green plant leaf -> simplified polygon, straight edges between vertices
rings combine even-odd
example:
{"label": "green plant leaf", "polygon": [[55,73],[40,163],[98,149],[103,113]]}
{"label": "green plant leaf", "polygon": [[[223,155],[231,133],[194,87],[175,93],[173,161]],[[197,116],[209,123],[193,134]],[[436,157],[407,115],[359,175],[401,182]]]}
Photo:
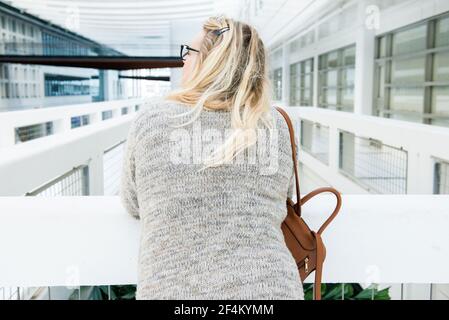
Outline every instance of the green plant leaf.
{"label": "green plant leaf", "polygon": [[362,291],[355,296],[354,299],[361,300],[371,300],[373,296],[373,289],[374,291],[374,297],[375,295],[377,290],[376,289],[368,288]]}
{"label": "green plant leaf", "polygon": [[377,300],[391,300],[391,298],[389,294],[389,291],[390,287],[388,287],[384,289],[377,292],[375,295],[374,299]]}
{"label": "green plant leaf", "polygon": [[121,297],[121,299],[129,300],[134,299],[135,299],[135,292],[130,292],[126,294]]}
{"label": "green plant leaf", "polygon": [[[390,287],[380,290],[369,288],[363,289],[360,284],[354,283],[344,284],[344,296],[345,300],[371,300],[373,296],[373,289],[374,291],[374,300],[387,300],[391,299],[389,292]],[[114,285],[110,287],[111,300],[130,300],[135,299],[136,285]],[[322,300],[334,300],[341,299],[342,288],[342,284],[321,284]],[[108,295],[109,291],[107,286],[99,286],[97,287],[93,287],[90,293],[89,299],[96,300],[102,299],[105,300],[109,298]],[[313,300],[313,284],[308,283],[303,285],[304,295],[305,300]],[[78,290],[75,290],[71,295],[69,299],[78,299]]]}
{"label": "green plant leaf", "polygon": [[350,284],[345,284],[344,287],[344,299],[347,300],[353,297],[355,292],[354,285]]}
{"label": "green plant leaf", "polygon": [[322,299],[325,300],[334,300],[341,299],[341,295],[342,291],[341,284],[331,284],[333,285],[329,285],[329,289],[327,293],[323,295],[322,294]]}

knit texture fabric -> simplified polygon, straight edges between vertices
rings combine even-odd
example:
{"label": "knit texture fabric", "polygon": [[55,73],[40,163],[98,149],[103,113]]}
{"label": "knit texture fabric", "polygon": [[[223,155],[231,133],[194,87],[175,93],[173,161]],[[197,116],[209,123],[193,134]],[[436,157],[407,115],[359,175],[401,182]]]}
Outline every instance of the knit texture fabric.
{"label": "knit texture fabric", "polygon": [[202,159],[223,142],[230,127],[231,115],[228,111],[201,111],[199,118],[189,125],[179,128],[172,126],[190,120],[189,116],[174,120],[172,116],[192,110],[188,106],[158,99],[139,111],[131,123],[126,144],[121,179],[120,198],[127,211],[141,222],[141,232],[136,299],[304,299],[303,288],[294,259],[286,246],[281,228],[281,224],[287,215],[286,198],[293,193],[293,166],[288,128],[282,116],[273,107],[274,128],[271,136],[268,129],[258,130],[266,135],[258,135],[258,142],[231,163],[199,171],[203,166]]}

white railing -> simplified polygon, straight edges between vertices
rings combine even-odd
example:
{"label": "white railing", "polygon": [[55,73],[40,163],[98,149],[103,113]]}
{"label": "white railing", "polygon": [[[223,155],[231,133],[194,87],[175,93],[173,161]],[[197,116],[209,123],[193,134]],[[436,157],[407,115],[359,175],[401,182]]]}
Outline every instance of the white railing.
{"label": "white railing", "polygon": [[128,99],[89,103],[74,105],[63,106],[24,110],[20,111],[0,112],[0,148],[12,146],[16,143],[15,129],[32,125],[51,122],[53,126],[53,135],[64,133],[71,131],[71,121],[72,117],[78,117],[87,115],[89,119],[89,125],[98,123],[102,121],[102,112],[107,112],[112,111],[112,118],[120,117],[122,108],[127,108],[127,113],[133,113],[137,111],[140,105],[145,104],[145,99],[140,98],[136,99]]}
{"label": "white railing", "polygon": [[288,112],[296,120],[305,120],[325,126],[328,133],[328,166],[306,151],[300,153],[300,161],[313,171],[318,173],[329,183],[348,193],[368,193],[366,189],[361,187],[351,179],[344,175],[339,166],[340,143],[339,138],[339,132],[348,132],[358,137],[376,140],[387,146],[402,150],[407,153],[406,169],[406,189],[409,194],[432,194],[434,185],[434,164],[438,159],[449,160],[449,128],[428,125],[364,115],[359,115],[352,113],[309,107],[287,107]]}
{"label": "white railing", "polygon": [[[92,196],[88,197],[57,197],[53,198],[31,197],[0,197],[0,249],[2,262],[0,266],[0,287],[24,287],[98,285],[135,284],[137,277],[137,260],[140,232],[139,221],[127,214],[117,196],[109,197]],[[322,236],[327,248],[327,254],[322,282],[333,283],[388,283],[393,284],[402,283],[449,284],[449,234],[446,229],[449,218],[449,196],[433,195],[344,195],[341,212]],[[326,217],[334,203],[333,197],[324,195],[310,201],[304,208],[304,218],[312,228],[318,227]]]}
{"label": "white railing", "polygon": [[[146,99],[129,99],[41,109],[12,112],[0,113],[0,141],[4,144],[0,146],[0,195],[7,196],[40,195],[47,197],[63,195],[79,195],[83,194],[100,195],[114,193],[118,186],[120,172],[111,172],[112,168],[116,171],[117,165],[121,157],[121,152],[114,152],[114,157],[111,157],[111,148],[124,145],[130,123],[138,110],[147,108]],[[15,128],[49,122],[53,122],[55,129],[51,135],[17,144],[14,140]],[[0,287],[0,299],[28,298],[45,287]],[[71,128],[72,117],[88,115],[89,124],[81,127]],[[75,178],[69,173],[78,172],[80,168],[88,169],[82,175]],[[112,118],[103,120],[102,112],[112,113]],[[48,289],[47,296],[51,295]],[[67,294],[68,290],[63,291]]]}
{"label": "white railing", "polygon": [[[92,114],[99,114],[106,109],[115,109],[117,114],[122,107],[129,106],[129,113],[123,115],[119,114],[111,119],[100,121],[101,117],[88,125],[73,129],[66,125],[64,130],[55,134],[18,144],[0,148],[0,196],[18,196],[23,195],[81,165],[89,165],[89,189],[91,195],[103,195],[104,189],[103,183],[104,167],[104,152],[113,146],[125,141],[130,123],[135,115],[135,106],[140,105],[143,110],[146,106],[144,99],[112,101],[96,103],[81,106],[55,107],[46,109],[9,112],[0,115],[0,123],[5,123],[12,133],[15,126],[27,125],[31,123],[33,119],[37,122],[56,121],[63,120],[65,124],[70,123],[70,117],[88,112]],[[5,131],[5,127],[1,127],[1,132]]]}

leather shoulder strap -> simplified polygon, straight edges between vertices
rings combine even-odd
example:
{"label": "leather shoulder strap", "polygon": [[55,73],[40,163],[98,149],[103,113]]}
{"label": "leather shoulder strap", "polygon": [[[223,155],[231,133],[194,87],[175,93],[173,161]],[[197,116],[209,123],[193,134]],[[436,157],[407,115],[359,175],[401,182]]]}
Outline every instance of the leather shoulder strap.
{"label": "leather shoulder strap", "polygon": [[277,110],[284,118],[287,124],[289,130],[290,140],[292,152],[292,157],[294,168],[295,181],[296,189],[296,194],[297,198],[296,202],[297,204],[296,209],[297,207],[297,213],[300,214],[301,210],[301,206],[300,204],[301,202],[299,184],[299,178],[297,166],[296,150],[295,139],[294,129],[291,120],[286,111],[279,107],[275,107]]}

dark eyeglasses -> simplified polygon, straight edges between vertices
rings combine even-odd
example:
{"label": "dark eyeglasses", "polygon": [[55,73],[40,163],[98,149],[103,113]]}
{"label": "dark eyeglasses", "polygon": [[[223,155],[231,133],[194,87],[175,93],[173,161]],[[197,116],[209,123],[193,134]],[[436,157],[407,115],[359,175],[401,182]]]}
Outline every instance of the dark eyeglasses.
{"label": "dark eyeglasses", "polygon": [[[184,60],[185,62],[185,56],[190,52],[188,51],[201,52],[198,50],[190,47],[190,46],[183,44],[180,49],[180,56],[183,62]],[[228,24],[227,27],[211,31],[218,36],[225,32],[230,30],[230,28]]]}
{"label": "dark eyeglasses", "polygon": [[185,56],[190,52],[188,51],[201,52],[198,50],[190,47],[190,46],[183,44],[180,49],[180,56],[183,61],[185,61]]}

